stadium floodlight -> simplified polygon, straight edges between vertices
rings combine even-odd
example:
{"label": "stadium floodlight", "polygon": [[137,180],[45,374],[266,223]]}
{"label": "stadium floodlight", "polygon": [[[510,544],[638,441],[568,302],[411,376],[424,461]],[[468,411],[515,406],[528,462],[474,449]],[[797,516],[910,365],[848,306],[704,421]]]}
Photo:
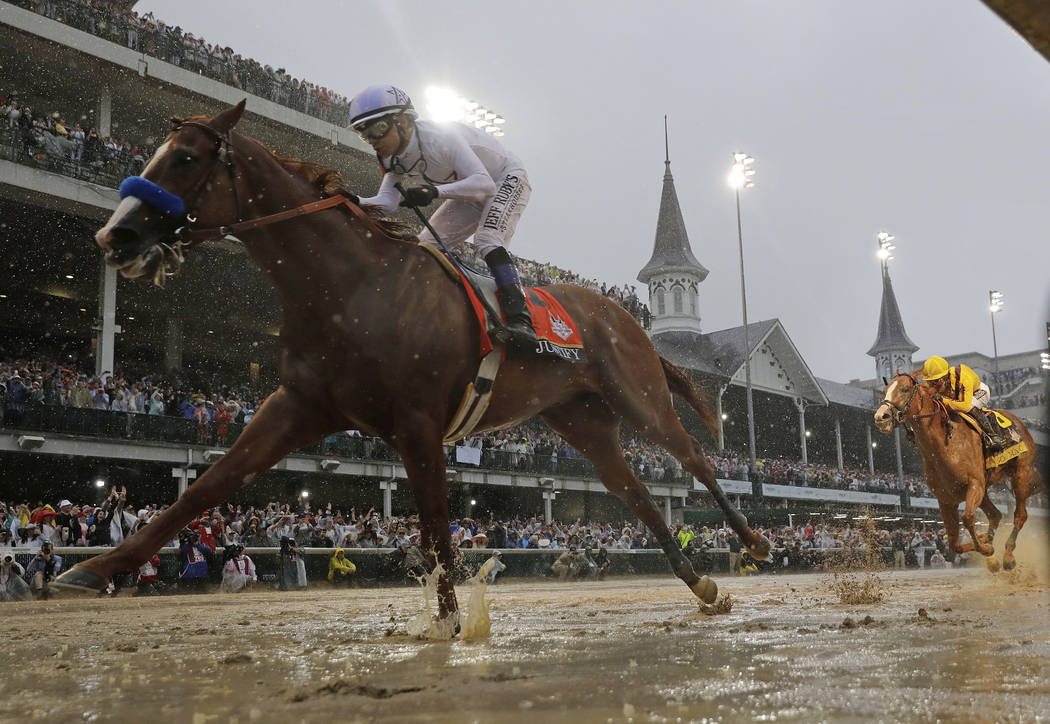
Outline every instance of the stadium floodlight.
{"label": "stadium floodlight", "polygon": [[740,197],[740,189],[753,187],[754,167],[754,158],[744,152],[735,152],[728,180],[735,193],[738,234],[738,243],[740,267],[742,310],[745,350],[745,371],[746,405],[748,420],[749,455],[752,471],[757,467],[757,454],[755,440],[755,428],[753,404],[753,392],[751,374],[751,349],[749,336],[746,297],[746,287],[742,232]]}
{"label": "stadium floodlight", "polygon": [[473,125],[494,136],[504,136],[502,129],[498,127],[506,122],[501,115],[473,100],[465,98],[451,89],[439,86],[430,86],[425,90],[427,118],[439,122],[450,122],[455,121]]}
{"label": "stadium floodlight", "polygon": [[881,231],[876,234],[876,239],[878,247],[877,252],[877,256],[884,265],[890,260],[895,257],[891,253],[895,250],[895,246],[892,242],[895,240],[895,236],[885,231]]}
{"label": "stadium floodlight", "polygon": [[728,178],[729,185],[737,191],[741,188],[750,188],[754,186],[753,178],[755,174],[755,169],[753,168],[754,158],[745,153],[737,152],[732,155],[734,160]]}
{"label": "stadium floodlight", "polygon": [[1050,371],[1050,352],[1040,352],[1041,365],[1041,369],[1045,371]]}

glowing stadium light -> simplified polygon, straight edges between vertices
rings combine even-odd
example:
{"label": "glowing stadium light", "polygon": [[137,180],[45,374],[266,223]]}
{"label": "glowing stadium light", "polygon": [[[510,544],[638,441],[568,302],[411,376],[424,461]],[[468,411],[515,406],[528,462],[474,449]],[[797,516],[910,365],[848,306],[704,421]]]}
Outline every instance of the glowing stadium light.
{"label": "glowing stadium light", "polygon": [[438,122],[461,122],[473,125],[494,136],[504,135],[499,126],[505,123],[505,118],[475,101],[465,98],[449,88],[438,86],[429,86],[425,92],[427,117]]}
{"label": "glowing stadium light", "polygon": [[107,482],[103,479],[99,478],[100,479],[96,479],[94,484],[96,488],[104,488]]}
{"label": "glowing stadium light", "polygon": [[993,314],[1001,311],[1003,307],[1004,297],[1001,292],[993,290],[989,292],[989,309]]}
{"label": "glowing stadium light", "polygon": [[430,86],[425,90],[426,104],[426,109],[430,118],[438,122],[444,122],[461,120],[467,114],[466,101],[457,94],[449,89],[436,86]]}
{"label": "glowing stadium light", "polygon": [[1050,352],[1040,352],[1041,365],[1041,369],[1045,371],[1050,371]]}
{"label": "glowing stadium light", "polygon": [[309,491],[305,490],[304,489],[301,493],[301,497],[305,499],[309,497],[310,495]]}
{"label": "glowing stadium light", "polygon": [[753,168],[754,158],[744,153],[737,152],[733,154],[734,162],[729,173],[728,182],[731,188],[738,190],[742,188],[750,188],[755,185],[752,179],[755,174],[755,169]]}
{"label": "glowing stadium light", "polygon": [[894,258],[892,254],[896,247],[893,243],[895,236],[885,231],[881,231],[876,234],[876,240],[878,245],[877,256],[883,264]]}

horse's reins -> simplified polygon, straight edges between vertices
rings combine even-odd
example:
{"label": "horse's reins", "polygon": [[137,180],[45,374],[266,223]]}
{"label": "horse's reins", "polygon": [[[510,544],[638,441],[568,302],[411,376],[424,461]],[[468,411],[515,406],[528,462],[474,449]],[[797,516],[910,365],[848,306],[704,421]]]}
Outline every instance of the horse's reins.
{"label": "horse's reins", "polygon": [[[235,213],[239,213],[241,207],[237,190],[232,131],[221,132],[204,123],[196,121],[183,121],[174,126],[175,131],[189,125],[204,130],[216,140],[215,160],[209,169],[183,198],[175,195],[149,180],[139,177],[131,177],[122,184],[122,196],[131,195],[155,206],[177,207],[182,209],[171,214],[184,223],[177,227],[174,233],[175,241],[171,244],[160,242],[167,258],[181,265],[185,259],[183,252],[205,241],[233,235],[275,223],[342,205],[373,228],[377,228],[372,220],[356,203],[346,196],[336,195],[270,215],[210,228],[196,229],[192,226],[197,220],[190,203],[197,201],[218,168],[222,166],[226,168],[234,197]],[[125,185],[133,180],[138,183],[128,185],[125,192]]]}
{"label": "horse's reins", "polygon": [[[346,196],[335,195],[285,211],[236,223],[203,229],[192,229],[191,224],[197,220],[191,214],[187,214],[187,224],[176,231],[176,237],[188,248],[207,240],[228,236],[300,216],[307,215],[343,204],[353,212],[355,216],[373,225],[371,218],[356,204]],[[194,121],[185,121],[177,127],[192,126],[205,130],[217,140],[217,159],[207,175],[191,190],[191,194],[200,191],[220,163],[224,163],[229,171],[235,203],[235,211],[240,209],[239,199],[237,191],[232,142],[232,131],[221,133],[207,124]]]}
{"label": "horse's reins", "polygon": [[934,417],[940,415],[945,422],[946,442],[951,438],[952,430],[946,406],[934,398],[934,403],[937,408],[934,412],[923,414],[911,414],[910,410],[921,383],[910,373],[904,373],[913,383],[906,401],[899,406],[887,397],[883,397],[883,403],[888,405],[896,412],[892,417],[895,426],[903,426],[910,440],[914,435],[907,422]]}

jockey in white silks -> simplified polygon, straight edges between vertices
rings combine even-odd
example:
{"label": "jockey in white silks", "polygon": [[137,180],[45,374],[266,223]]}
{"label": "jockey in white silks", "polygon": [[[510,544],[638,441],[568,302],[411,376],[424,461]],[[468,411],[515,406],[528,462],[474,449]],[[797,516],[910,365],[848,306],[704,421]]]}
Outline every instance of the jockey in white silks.
{"label": "jockey in white silks", "polygon": [[[513,345],[535,347],[536,338],[515,263],[506,249],[530,197],[531,187],[522,162],[491,135],[471,125],[420,120],[408,95],[396,86],[382,84],[366,87],[350,102],[350,125],[375,151],[385,175],[375,196],[359,199],[362,205],[377,207],[392,215],[400,206],[425,207],[437,198],[444,201],[428,220],[442,242],[453,249],[473,234],[475,246],[493,274]],[[422,243],[436,242],[428,229],[418,236]],[[395,186],[399,182],[405,189],[404,197]]]}

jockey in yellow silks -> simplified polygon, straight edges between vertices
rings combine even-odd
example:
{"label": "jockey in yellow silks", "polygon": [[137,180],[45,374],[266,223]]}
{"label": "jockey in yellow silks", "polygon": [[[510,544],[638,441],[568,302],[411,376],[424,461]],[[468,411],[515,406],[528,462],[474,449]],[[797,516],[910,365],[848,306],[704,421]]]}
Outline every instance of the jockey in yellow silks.
{"label": "jockey in yellow silks", "polygon": [[952,367],[943,357],[931,356],[923,365],[923,378],[941,397],[944,404],[951,409],[963,413],[969,413],[980,425],[985,434],[993,441],[996,437],[996,431],[991,418],[992,413],[985,409],[990,405],[990,389],[971,368],[963,364]]}

